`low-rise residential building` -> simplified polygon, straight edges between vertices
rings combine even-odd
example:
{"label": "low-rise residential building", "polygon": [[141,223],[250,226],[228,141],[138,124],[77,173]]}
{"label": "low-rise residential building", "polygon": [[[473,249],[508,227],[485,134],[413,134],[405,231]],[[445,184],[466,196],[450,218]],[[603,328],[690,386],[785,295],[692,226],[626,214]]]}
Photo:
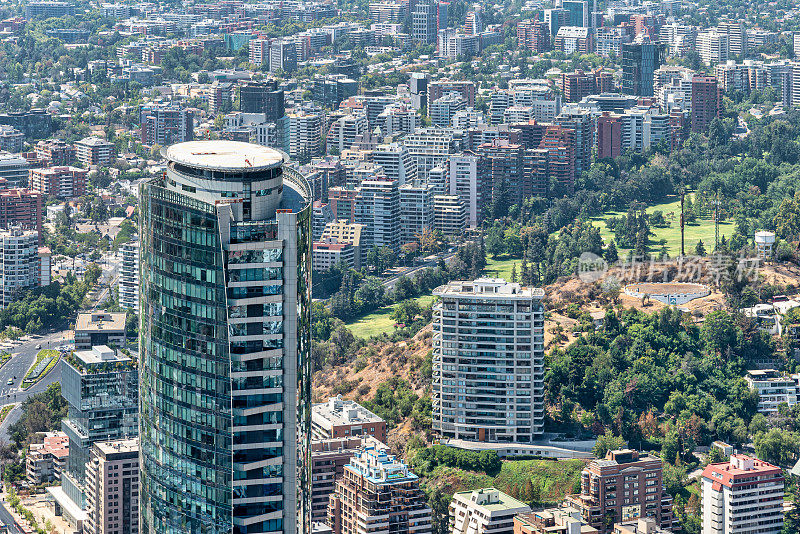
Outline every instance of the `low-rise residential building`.
{"label": "low-rise residential building", "polygon": [[326,403],[313,404],[312,409],[312,437],[319,439],[325,439],[368,435],[373,436],[381,442],[385,443],[387,438],[387,427],[385,421],[370,411],[351,400],[345,400],[338,396],[329,399]]}
{"label": "low-rise residential building", "polygon": [[115,312],[94,312],[78,313],[75,330],[75,350],[90,350],[93,346],[104,345],[112,345],[121,346],[125,344],[125,322],[126,316],[125,312],[116,313]]}
{"label": "low-rise residential building", "polygon": [[707,465],[702,474],[702,534],[724,534],[754,532],[769,534],[778,534],[782,531],[783,521],[783,506],[784,480],[781,468],[749,456],[740,454],[733,454],[728,462]]}
{"label": "low-rise residential building", "polygon": [[792,376],[784,375],[773,369],[756,369],[747,371],[745,379],[750,389],[758,393],[759,398],[758,411],[764,414],[777,414],[781,404],[785,404],[790,408],[797,404],[798,398],[798,375]]}
{"label": "low-rise residential building", "polygon": [[471,491],[455,493],[449,508],[450,517],[449,522],[451,534],[514,534],[514,515],[527,513],[531,511],[530,507],[522,502],[494,488],[490,487]]}
{"label": "low-rise residential building", "polygon": [[26,478],[29,484],[35,485],[54,481],[59,479],[69,451],[69,441],[67,435],[62,432],[49,432],[44,435],[43,443],[30,444],[26,458]]}
{"label": "low-rise residential building", "polygon": [[514,517],[514,534],[598,534],[598,530],[585,522],[582,518],[580,510],[568,506],[556,507],[528,513],[520,514]]}

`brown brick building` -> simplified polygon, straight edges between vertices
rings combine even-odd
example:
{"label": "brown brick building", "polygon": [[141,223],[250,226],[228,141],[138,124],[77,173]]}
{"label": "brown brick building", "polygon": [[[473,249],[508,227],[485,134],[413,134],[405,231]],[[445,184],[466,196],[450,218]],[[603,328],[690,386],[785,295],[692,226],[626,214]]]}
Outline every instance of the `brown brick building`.
{"label": "brown brick building", "polygon": [[43,202],[41,194],[27,189],[16,188],[0,190],[0,227],[7,228],[14,226],[19,226],[26,229],[39,231],[39,239],[41,244],[41,233],[43,221]]}
{"label": "brown brick building", "polygon": [[672,510],[672,498],[664,489],[662,476],[663,464],[659,458],[640,453],[634,450],[625,449],[608,452],[605,459],[592,461],[581,473],[581,494],[567,496],[564,503],[580,510],[583,520],[603,534],[612,533],[614,523],[633,520],[642,517],[652,517],[661,528],[672,528],[675,521]]}

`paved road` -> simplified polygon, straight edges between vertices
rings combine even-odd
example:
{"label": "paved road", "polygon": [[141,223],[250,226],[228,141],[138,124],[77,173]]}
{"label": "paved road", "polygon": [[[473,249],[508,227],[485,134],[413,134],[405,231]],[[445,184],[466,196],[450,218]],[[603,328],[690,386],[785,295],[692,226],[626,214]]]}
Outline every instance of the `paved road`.
{"label": "paved road", "polygon": [[439,259],[442,259],[448,267],[458,252],[453,252],[451,253],[446,253],[435,261],[431,263],[426,263],[416,266],[410,267],[401,273],[399,273],[388,279],[382,282],[383,285],[387,291],[393,290],[399,278],[403,276],[410,277],[416,272],[431,267],[436,267]]}
{"label": "paved road", "polygon": [[[34,362],[39,351],[36,347],[41,346],[42,349],[54,348],[64,343],[65,338],[69,331],[65,330],[46,334],[36,339],[29,340],[15,347],[11,351],[13,355],[11,360],[0,368],[0,405],[15,403],[20,403],[36,393],[43,391],[51,384],[60,380],[61,374],[61,361],[41,380],[23,392],[20,388],[23,377],[27,371]],[[8,432],[8,427],[19,419],[22,411],[18,408],[14,408],[0,425],[0,442],[9,441]],[[11,386],[7,383],[11,381]]]}
{"label": "paved road", "polygon": [[6,507],[6,503],[7,502],[3,501],[0,507],[0,524],[8,526],[10,534],[24,534],[23,531],[18,528],[12,516]]}

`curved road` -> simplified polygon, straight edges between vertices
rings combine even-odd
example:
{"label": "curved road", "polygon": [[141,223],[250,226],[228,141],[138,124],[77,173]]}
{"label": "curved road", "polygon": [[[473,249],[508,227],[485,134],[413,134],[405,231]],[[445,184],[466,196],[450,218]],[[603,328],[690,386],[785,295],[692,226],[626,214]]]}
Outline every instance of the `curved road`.
{"label": "curved road", "polygon": [[[0,368],[0,406],[12,403],[20,403],[35,394],[45,390],[49,385],[60,380],[61,376],[61,361],[41,380],[26,390],[20,390],[22,380],[26,372],[35,361],[39,345],[43,349],[53,348],[57,347],[65,342],[65,335],[70,331],[58,331],[44,335],[36,339],[32,339],[14,347],[10,351],[13,355],[11,359]],[[19,419],[22,411],[17,407],[11,411],[0,425],[0,442],[9,442],[8,427]],[[12,385],[7,384],[11,381]]]}

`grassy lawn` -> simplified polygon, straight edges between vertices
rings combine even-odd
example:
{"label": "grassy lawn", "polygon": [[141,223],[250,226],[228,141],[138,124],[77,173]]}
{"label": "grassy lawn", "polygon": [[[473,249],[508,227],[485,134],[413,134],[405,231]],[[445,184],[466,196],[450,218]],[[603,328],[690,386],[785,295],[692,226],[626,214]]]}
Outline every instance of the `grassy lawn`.
{"label": "grassy lawn", "polygon": [[10,404],[3,406],[0,410],[0,425],[4,421],[8,414],[16,405],[17,404]]}
{"label": "grassy lawn", "polygon": [[[650,228],[655,235],[650,235],[651,251],[658,252],[661,247],[656,243],[665,238],[668,251],[671,257],[680,253],[680,198],[646,207],[646,213],[650,214],[656,211],[662,211],[670,226],[663,228]],[[715,233],[715,226],[712,218],[707,219],[700,219],[696,222],[685,226],[685,254],[693,254],[697,242],[702,240],[707,251],[711,251],[714,245]],[[593,218],[592,223],[599,229],[604,241],[608,243],[614,236],[605,224],[606,220],[612,217],[619,217],[624,212],[608,212],[602,216]],[[720,237],[725,235],[728,240],[734,232],[734,223],[730,221],[720,222]]]}
{"label": "grassy lawn", "polygon": [[12,355],[9,353],[1,353],[0,356],[0,367],[1,367],[11,359]]}
{"label": "grassy lawn", "polygon": [[496,258],[487,257],[486,267],[484,269],[484,275],[493,278],[502,278],[508,281],[511,281],[512,266],[516,264],[518,278],[521,270],[521,258],[511,258],[506,255],[503,255]]}
{"label": "grassy lawn", "polygon": [[560,502],[566,494],[579,491],[580,474],[586,462],[579,460],[554,461],[550,460],[518,460],[516,461],[504,461],[500,473],[494,478],[485,474],[438,465],[428,482],[440,487],[446,494],[492,486],[516,498],[523,497],[519,493],[530,479],[535,494],[534,500],[541,504]]}
{"label": "grassy lawn", "polygon": [[[22,389],[26,389],[34,384],[48,373],[55,365],[58,362],[60,354],[57,350],[52,350],[44,349],[39,351],[35,361],[31,367],[27,371],[22,384]],[[34,369],[35,369],[40,362],[46,358],[51,356],[53,357],[46,367],[38,377],[29,381],[29,377]]]}
{"label": "grassy lawn", "polygon": [[[360,318],[345,324],[355,336],[367,339],[371,337],[385,333],[390,334],[394,332],[394,321],[391,317],[392,312],[398,304],[393,304],[382,307],[375,311]],[[434,295],[423,295],[415,299],[422,309],[428,306],[434,301]]]}

